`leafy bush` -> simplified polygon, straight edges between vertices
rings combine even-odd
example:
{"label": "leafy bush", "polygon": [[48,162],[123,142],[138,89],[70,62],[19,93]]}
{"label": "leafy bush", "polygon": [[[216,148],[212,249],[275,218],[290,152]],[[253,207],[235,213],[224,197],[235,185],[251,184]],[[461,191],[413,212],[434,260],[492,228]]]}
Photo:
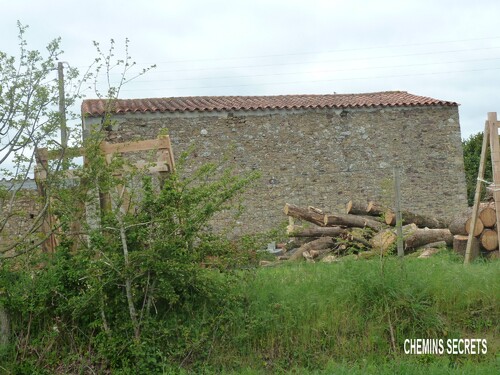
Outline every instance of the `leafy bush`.
{"label": "leafy bush", "polygon": [[[12,372],[32,372],[27,368],[52,370],[61,365],[65,372],[80,372],[87,367],[117,373],[161,373],[169,362],[186,366],[211,356],[211,343],[216,335],[225,330],[233,309],[241,298],[234,288],[244,275],[236,271],[253,257],[241,252],[237,244],[206,229],[207,223],[218,213],[230,206],[230,200],[254,179],[255,175],[239,177],[227,172],[216,178],[216,165],[205,165],[195,173],[195,178],[181,179],[176,172],[166,177],[161,188],[155,185],[150,177],[144,177],[140,196],[126,213],[118,200],[113,208],[101,217],[98,227],[89,231],[88,246],[74,251],[71,237],[65,238],[53,256],[32,254],[9,263],[3,262],[0,274],[0,302],[11,316],[14,338],[11,347],[3,350],[0,362],[10,364]],[[101,174],[94,178],[111,193],[118,184],[126,184],[125,177],[112,180]],[[60,193],[58,207],[61,213],[70,203],[71,195]],[[63,357],[69,362],[60,364]]]}

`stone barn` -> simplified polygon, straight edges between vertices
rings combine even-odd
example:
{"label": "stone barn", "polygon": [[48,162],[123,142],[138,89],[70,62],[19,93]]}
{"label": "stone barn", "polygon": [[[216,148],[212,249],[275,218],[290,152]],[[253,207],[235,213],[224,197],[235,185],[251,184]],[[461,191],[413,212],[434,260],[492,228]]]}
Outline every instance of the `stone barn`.
{"label": "stone barn", "polygon": [[[176,156],[193,146],[189,161],[192,167],[227,157],[231,166],[238,172],[258,170],[262,177],[241,196],[246,210],[236,223],[235,233],[252,233],[274,228],[287,220],[282,211],[286,202],[302,206],[313,206],[335,212],[344,212],[345,202],[373,200],[392,207],[394,199],[393,168],[399,166],[401,173],[402,209],[426,215],[449,219],[466,208],[466,189],[458,109],[458,103],[414,95],[403,91],[392,91],[360,94],[198,97],[183,97],[117,100],[111,112],[113,126],[106,129],[109,142],[118,142],[155,137],[167,128]],[[82,106],[83,124],[85,131],[101,124],[105,113],[106,100],[84,100]]]}

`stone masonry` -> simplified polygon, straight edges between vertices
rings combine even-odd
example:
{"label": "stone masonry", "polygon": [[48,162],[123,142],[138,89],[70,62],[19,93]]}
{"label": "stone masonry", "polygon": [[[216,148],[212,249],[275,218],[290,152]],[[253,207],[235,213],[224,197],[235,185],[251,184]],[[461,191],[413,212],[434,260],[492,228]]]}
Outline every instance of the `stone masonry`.
{"label": "stone masonry", "polygon": [[[250,233],[272,229],[287,220],[282,211],[286,202],[302,206],[313,206],[335,212],[344,212],[345,203],[351,199],[358,201],[374,200],[393,207],[394,194],[393,183],[393,167],[401,167],[402,209],[441,218],[451,218],[466,208],[466,190],[458,111],[456,103],[447,104],[397,105],[382,105],[334,108],[315,108],[197,111],[149,111],[114,113],[112,130],[108,130],[108,139],[115,143],[138,139],[155,138],[161,130],[168,129],[175,156],[193,146],[188,169],[210,162],[217,162],[226,156],[236,172],[259,171],[262,177],[244,193],[242,199],[246,210],[237,223],[234,233]],[[87,129],[100,123],[101,117],[87,113],[83,124]],[[215,226],[229,223],[222,218]]]}

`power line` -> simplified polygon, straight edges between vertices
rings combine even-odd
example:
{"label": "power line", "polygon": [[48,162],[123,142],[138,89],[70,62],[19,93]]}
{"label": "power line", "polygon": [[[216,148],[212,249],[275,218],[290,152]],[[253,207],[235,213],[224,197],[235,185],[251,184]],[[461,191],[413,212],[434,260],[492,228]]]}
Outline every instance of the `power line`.
{"label": "power line", "polygon": [[167,82],[191,81],[227,79],[244,78],[251,78],[271,76],[279,76],[314,73],[326,73],[341,72],[358,71],[378,69],[388,69],[408,67],[427,66],[448,64],[452,64],[474,62],[496,61],[500,60],[500,57],[496,58],[474,59],[449,61],[428,63],[393,65],[374,66],[355,68],[351,68],[328,70],[302,71],[258,74],[242,75],[220,76],[185,78],[163,79],[135,80],[135,83]]}
{"label": "power line", "polygon": [[[156,91],[169,89],[170,90],[182,90],[205,89],[224,88],[243,87],[247,87],[259,85],[259,86],[266,85],[266,86],[273,85],[281,85],[298,84],[309,83],[326,82],[349,81],[360,80],[379,79],[392,78],[411,77],[432,75],[449,74],[469,72],[475,72],[493,70],[498,70],[500,67],[493,68],[471,69],[439,72],[419,73],[396,75],[390,75],[366,77],[339,78],[333,79],[305,80],[300,81],[280,82],[260,83],[229,85],[205,86],[180,87],[160,88],[147,88],[148,91]],[[122,91],[143,91],[146,89],[124,89]]]}
{"label": "power line", "polygon": [[[215,58],[189,59],[164,61],[156,62],[157,64],[161,63],[170,64],[177,63],[198,62],[217,61],[232,60],[255,59],[259,58],[280,57],[295,56],[317,54],[347,52],[371,50],[389,48],[409,47],[418,46],[432,45],[453,43],[477,41],[491,40],[500,39],[500,36],[496,36],[492,37],[475,38],[456,40],[440,41],[419,43],[399,44],[375,46],[371,47],[338,49],[339,50],[320,51],[300,52],[281,54],[252,55],[237,57]],[[155,63],[141,62],[141,64],[153,64]]]}
{"label": "power line", "polygon": [[[155,71],[155,73],[172,73],[196,71],[202,71],[213,70],[250,68],[251,69],[265,67],[296,65],[319,63],[342,62],[352,62],[354,58],[344,58],[340,59],[334,59],[310,61],[305,61],[267,64],[234,66],[220,66],[200,68],[190,68],[170,70],[165,71],[159,70]],[[407,54],[379,56],[360,58],[356,58],[356,61],[369,61],[390,58],[409,57],[422,56],[435,55],[460,52],[467,52],[485,50],[500,49],[500,46],[496,47],[488,47],[464,49],[442,51],[424,52]]]}
{"label": "power line", "polygon": [[[219,66],[196,68],[188,68],[164,70],[153,70],[152,74],[163,73],[176,73],[183,72],[206,71],[233,69],[251,69],[267,67],[273,67],[293,65],[301,65],[317,63],[346,62],[352,62],[354,58],[350,56],[349,58],[323,59],[307,61],[298,61],[261,64],[245,65]],[[367,61],[391,58],[410,57],[420,56],[439,55],[450,53],[467,52],[500,49],[500,46],[494,46],[492,47],[484,47],[435,51],[410,53],[406,54],[397,54],[357,58],[356,61]],[[110,72],[111,75],[120,75],[121,73]],[[146,65],[146,63],[140,63]]]}

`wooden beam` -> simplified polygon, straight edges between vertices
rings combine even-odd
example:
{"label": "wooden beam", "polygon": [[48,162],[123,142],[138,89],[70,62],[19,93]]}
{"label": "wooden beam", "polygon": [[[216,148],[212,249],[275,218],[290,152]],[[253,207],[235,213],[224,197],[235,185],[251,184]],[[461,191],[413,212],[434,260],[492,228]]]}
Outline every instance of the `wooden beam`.
{"label": "wooden beam", "polygon": [[65,151],[61,149],[55,150],[49,150],[47,156],[49,161],[50,160],[55,160],[63,158],[73,158],[83,156],[85,155],[85,149],[76,147],[74,148],[66,148]]}
{"label": "wooden beam", "polygon": [[[471,228],[475,228],[478,217],[480,201],[482,184],[482,180],[484,179],[484,174],[486,162],[486,155],[488,148],[488,143],[490,136],[490,126],[489,121],[486,121],[483,136],[482,149],[481,151],[480,162],[474,200],[474,204],[471,216]],[[474,234],[474,230],[471,230],[469,234],[467,243],[466,247],[464,264],[470,263],[472,245],[475,240]],[[498,142],[498,131],[497,133],[497,144]]]}
{"label": "wooden beam", "polygon": [[[497,223],[500,222],[500,149],[498,129],[497,112],[488,112],[488,119],[490,126],[490,144],[492,165],[493,175],[493,195],[495,203],[496,213],[496,217]],[[497,233],[498,239],[500,242],[500,232],[497,224]]]}

